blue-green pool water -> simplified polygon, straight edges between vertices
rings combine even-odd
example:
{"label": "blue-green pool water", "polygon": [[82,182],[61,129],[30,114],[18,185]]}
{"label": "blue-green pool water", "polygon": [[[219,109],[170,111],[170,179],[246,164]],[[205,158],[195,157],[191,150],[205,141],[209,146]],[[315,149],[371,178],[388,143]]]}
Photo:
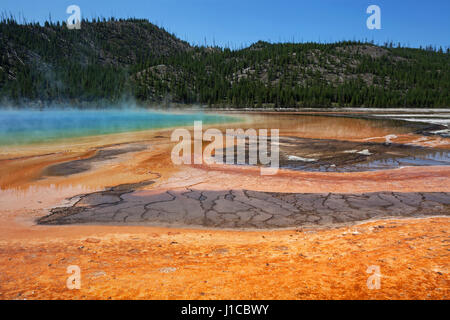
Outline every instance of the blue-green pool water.
{"label": "blue-green pool water", "polygon": [[0,146],[20,145],[52,141],[59,139],[137,131],[184,126],[193,126],[194,121],[201,121],[205,124],[221,123],[238,121],[237,118],[224,115],[197,113],[173,113],[139,110],[46,110],[42,111],[26,110],[6,110],[0,111]]}

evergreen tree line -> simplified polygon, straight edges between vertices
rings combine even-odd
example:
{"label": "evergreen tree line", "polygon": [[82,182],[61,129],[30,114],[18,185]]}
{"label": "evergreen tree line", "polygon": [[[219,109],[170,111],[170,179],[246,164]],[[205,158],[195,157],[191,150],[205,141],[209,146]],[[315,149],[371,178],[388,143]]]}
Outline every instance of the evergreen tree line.
{"label": "evergreen tree line", "polygon": [[64,23],[47,22],[42,26],[35,23],[18,24],[13,18],[4,18],[0,23],[0,99],[13,101],[19,104],[25,101],[60,102],[87,102],[106,101],[112,104],[131,97],[142,103],[157,103],[168,101],[180,103],[240,107],[321,107],[337,106],[370,107],[450,107],[450,68],[449,51],[430,47],[423,49],[405,48],[391,43],[380,46],[365,42],[342,42],[330,44],[308,43],[291,43],[275,44],[259,42],[247,48],[237,50],[215,47],[193,47],[144,20],[133,19],[121,20],[96,18],[91,21],[83,20],[81,30],[68,30]]}

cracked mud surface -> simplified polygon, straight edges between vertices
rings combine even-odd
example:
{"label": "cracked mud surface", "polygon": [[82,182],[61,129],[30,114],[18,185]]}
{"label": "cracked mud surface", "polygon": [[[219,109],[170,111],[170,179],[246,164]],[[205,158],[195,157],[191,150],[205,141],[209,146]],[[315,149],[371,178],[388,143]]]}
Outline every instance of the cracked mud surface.
{"label": "cracked mud surface", "polygon": [[[408,166],[446,166],[450,165],[450,151],[436,148],[419,147],[411,145],[390,143],[360,142],[332,140],[333,139],[313,139],[290,136],[290,137],[279,137],[280,163],[280,168],[295,170],[315,172],[359,172],[392,169]],[[246,153],[245,165],[249,163],[249,145],[247,139],[245,147]],[[233,148],[234,158],[234,163],[237,163],[237,159],[236,148]],[[223,149],[221,153],[226,154],[227,149]],[[225,155],[221,160],[225,163]]]}
{"label": "cracked mud surface", "polygon": [[382,192],[355,194],[321,193],[316,194],[298,193],[279,193],[242,190],[208,191],[185,188],[163,191],[135,189],[154,183],[150,181],[144,183],[114,187],[105,191],[82,195],[73,206],[52,209],[51,214],[38,220],[39,224],[106,224],[129,225],[186,226],[216,228],[236,228],[267,229],[309,226],[325,226],[357,222],[376,218],[395,217],[414,217],[440,215],[450,215],[450,193],[418,193]]}
{"label": "cracked mud surface", "polygon": [[[435,148],[420,147],[402,144],[365,142],[354,142],[330,140],[312,139],[305,139],[293,137],[282,137],[280,140],[280,148],[281,154],[280,167],[297,170],[328,172],[355,172],[393,169],[405,166],[445,166],[450,165],[450,154],[448,151]],[[288,158],[288,155],[300,156],[309,159],[318,160],[314,161],[293,161]]]}

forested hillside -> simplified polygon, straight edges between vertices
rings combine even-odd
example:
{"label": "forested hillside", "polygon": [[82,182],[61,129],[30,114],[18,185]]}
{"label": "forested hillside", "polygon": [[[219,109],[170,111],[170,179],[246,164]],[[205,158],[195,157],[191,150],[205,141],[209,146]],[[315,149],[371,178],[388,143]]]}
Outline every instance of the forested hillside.
{"label": "forested hillside", "polygon": [[96,20],[89,22],[83,21],[81,30],[69,30],[65,24],[55,23],[47,23],[43,26],[36,24],[17,24],[12,18],[0,22],[0,91],[1,97],[20,101],[24,99],[54,102],[61,101],[93,101],[104,100],[113,102],[133,93],[130,77],[131,68],[141,61],[151,60],[155,57],[168,56],[191,49],[188,43],[180,40],[145,20]]}
{"label": "forested hillside", "polygon": [[344,42],[329,44],[308,43],[296,44],[273,44],[261,42],[240,50],[206,47],[194,47],[145,20],[103,20],[83,21],[81,30],[70,30],[62,23],[47,23],[43,26],[36,24],[17,24],[12,18],[0,22],[0,100],[23,105],[27,101],[38,101],[42,103],[115,103],[130,98],[142,103],[174,102],[192,104],[196,103],[217,106],[248,107],[327,107],[331,106],[394,107],[450,107],[450,53],[441,49],[412,49],[389,44],[380,47],[370,43]]}

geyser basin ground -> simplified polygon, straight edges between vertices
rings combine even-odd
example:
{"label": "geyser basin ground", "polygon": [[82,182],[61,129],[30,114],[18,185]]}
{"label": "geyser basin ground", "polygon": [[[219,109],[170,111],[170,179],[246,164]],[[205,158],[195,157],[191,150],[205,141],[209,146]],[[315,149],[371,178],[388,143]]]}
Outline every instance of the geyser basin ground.
{"label": "geyser basin ground", "polygon": [[[153,190],[149,192],[139,190],[155,183],[157,179],[115,186],[103,191],[79,195],[80,200],[72,206],[52,209],[51,214],[39,220],[39,224],[81,224],[150,225],[159,226],[268,229],[319,225],[323,226],[396,216],[413,217],[449,214],[450,194],[443,193],[412,192],[408,193],[396,192],[360,193],[349,194],[341,193],[285,193],[261,192],[243,189],[212,190],[195,188],[176,188],[172,190]],[[372,142],[372,137],[359,141],[304,138],[293,136],[282,136],[279,143],[281,168],[316,172],[359,172],[394,169],[406,166],[450,166],[450,154],[444,149],[411,145],[391,142],[399,136],[390,134],[385,142]],[[228,117],[200,114],[176,115],[129,111],[124,112],[122,120],[125,124],[118,126],[119,112],[99,112],[85,111],[76,116],[73,122],[69,119],[73,114],[63,114],[61,121],[71,124],[67,129],[70,133],[75,128],[91,125],[94,130],[111,130],[120,131],[126,128],[165,126],[173,123],[190,125],[192,120],[227,121]],[[89,157],[49,165],[42,170],[40,179],[51,177],[67,178],[121,160],[121,156],[149,151],[156,142],[169,138],[160,135],[152,142],[130,143],[98,148]],[[52,134],[61,111],[51,112],[44,123],[45,134]],[[310,122],[305,122],[306,127],[316,123],[329,122],[330,118],[310,117]],[[383,119],[384,129],[391,129],[402,122],[390,122]],[[418,130],[423,127],[409,124],[406,128]],[[369,120],[376,129],[381,121]],[[262,122],[269,127],[275,125],[266,119]],[[291,129],[299,123],[286,121]],[[147,171],[159,175],[150,165]],[[80,119],[90,119],[91,123],[85,123]],[[38,126],[33,119],[30,126]],[[64,130],[60,125],[55,131]],[[356,119],[346,119],[351,123]],[[28,126],[26,120],[22,126]],[[99,122],[94,124],[96,117]],[[171,160],[166,156],[167,163]]]}
{"label": "geyser basin ground", "polygon": [[[7,299],[90,299],[94,298],[169,299],[326,299],[449,299],[448,241],[449,219],[445,217],[450,186],[450,167],[428,163],[423,166],[356,172],[296,171],[283,169],[274,177],[261,177],[257,169],[247,166],[174,166],[170,160],[170,128],[155,130],[77,138],[54,143],[2,148],[0,178],[0,297]],[[425,135],[416,130],[421,124],[352,118],[254,114],[246,123],[233,123],[218,127],[280,128],[282,137],[336,141],[335,145],[350,143],[383,145],[388,135],[394,134],[393,147],[403,145],[408,152],[416,147],[438,152],[449,149],[449,140],[438,135]],[[157,210],[175,213],[169,219],[184,221],[197,205],[217,211],[217,226],[204,224],[203,230],[179,228],[166,229],[149,224],[148,214],[156,216],[155,225],[169,224]],[[79,291],[69,290],[65,287],[68,265],[79,265],[84,283]],[[381,290],[367,290],[367,269],[369,265],[379,265],[383,276]],[[234,226],[224,224],[243,222],[250,211],[255,219],[264,217],[261,226],[250,226],[254,231],[218,230]],[[264,210],[275,210],[273,221],[298,216],[298,225],[282,231],[265,219]],[[108,221],[91,221],[67,225],[57,225],[72,217],[64,211],[73,207],[73,219],[93,214]],[[128,211],[142,226],[131,226],[108,217],[108,212],[123,218]],[[239,204],[243,208],[238,221],[234,212]],[[142,220],[141,205],[149,209]],[[39,225],[35,222],[46,220],[54,225]],[[299,157],[308,155],[293,147]],[[295,206],[298,213],[288,216]],[[256,207],[247,210],[244,205]]]}

